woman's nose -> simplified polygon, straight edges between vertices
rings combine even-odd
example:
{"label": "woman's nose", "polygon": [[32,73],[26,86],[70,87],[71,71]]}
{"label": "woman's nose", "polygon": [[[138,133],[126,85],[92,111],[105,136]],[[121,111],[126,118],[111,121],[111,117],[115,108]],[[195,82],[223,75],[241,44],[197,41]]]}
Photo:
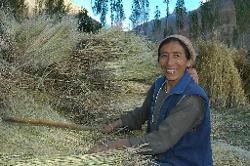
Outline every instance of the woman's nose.
{"label": "woman's nose", "polygon": [[170,66],[174,64],[174,60],[170,55],[167,59],[166,64],[168,66]]}

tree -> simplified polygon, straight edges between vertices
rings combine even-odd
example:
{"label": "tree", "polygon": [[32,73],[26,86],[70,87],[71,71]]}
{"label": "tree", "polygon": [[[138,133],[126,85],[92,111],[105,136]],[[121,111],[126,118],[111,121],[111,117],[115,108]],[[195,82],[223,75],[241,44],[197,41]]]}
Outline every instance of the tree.
{"label": "tree", "polygon": [[167,6],[166,11],[166,28],[168,28],[168,24],[169,10],[169,6],[170,0],[165,0],[162,2],[166,3]]}
{"label": "tree", "polygon": [[48,15],[52,15],[53,14],[54,4],[54,0],[46,0],[45,3],[45,9],[44,9],[46,14]]}
{"label": "tree", "polygon": [[35,6],[33,10],[33,14],[37,16],[43,14],[44,10],[44,0],[36,0],[35,2]]}
{"label": "tree", "polygon": [[100,15],[100,20],[103,26],[107,25],[106,24],[106,17],[108,10],[108,2],[110,1],[106,0],[95,0],[94,3],[93,7],[92,8],[95,15]]}
{"label": "tree", "polygon": [[133,0],[132,5],[132,12],[129,18],[131,20],[133,28],[134,26],[135,28],[138,24],[139,26],[140,20],[140,14],[141,8],[139,0]]}
{"label": "tree", "polygon": [[170,0],[164,0],[163,3],[166,3],[167,6],[166,11],[166,18],[164,32],[164,37],[165,37],[173,33],[173,31],[172,27],[170,28],[168,24],[169,10],[169,6]]}
{"label": "tree", "polygon": [[160,18],[160,13],[161,15],[158,4],[155,9],[155,17],[154,15],[155,20],[159,20]]}
{"label": "tree", "polygon": [[33,11],[35,15],[47,14],[45,15],[52,17],[56,16],[56,17],[60,18],[68,12],[69,10],[65,4],[64,5],[64,0],[36,0],[35,3],[35,7]]}
{"label": "tree", "polygon": [[178,31],[181,31],[184,27],[184,17],[186,13],[185,3],[184,0],[177,0],[175,9],[176,11],[176,24]]}
{"label": "tree", "polygon": [[[1,0],[0,3],[0,7],[1,11],[3,11],[7,12],[10,7],[10,4],[8,0]],[[1,24],[0,23],[0,25],[1,25]]]}
{"label": "tree", "polygon": [[132,13],[129,18],[131,21],[133,25],[133,27],[135,27],[139,25],[140,24],[147,22],[149,17],[149,1],[147,0],[133,0],[132,5]]}
{"label": "tree", "polygon": [[239,29],[238,31],[237,27],[234,27],[233,31],[233,35],[232,40],[234,46],[239,47]]}
{"label": "tree", "polygon": [[64,0],[57,0],[54,7],[54,12],[53,10],[54,14],[66,14],[66,6],[64,4]]}
{"label": "tree", "polygon": [[16,20],[20,21],[27,17],[28,13],[28,9],[26,5],[25,4],[25,0],[12,0],[6,1],[8,0],[3,0],[0,5],[4,8],[3,9],[7,10],[12,13]]}
{"label": "tree", "polygon": [[116,9],[115,4],[115,0],[111,0],[110,5],[110,14],[111,12],[110,17],[111,21],[111,25],[112,27],[114,23],[114,19],[115,15],[114,17],[115,13],[114,15]]}
{"label": "tree", "polygon": [[246,32],[250,25],[250,9],[249,11],[250,5],[250,1],[248,0],[233,0],[235,6],[236,12],[236,18],[237,24],[239,28],[240,33],[241,32]]}
{"label": "tree", "polygon": [[122,0],[117,0],[116,7],[117,8],[116,13],[117,11],[115,22],[119,24],[121,24],[121,23],[126,17],[125,16],[124,7],[123,9],[123,4]]}
{"label": "tree", "polygon": [[154,20],[155,18],[154,25],[154,31],[157,31],[158,28],[159,30],[161,26],[160,15],[161,13],[160,12],[158,4],[155,9],[155,10],[154,14],[155,12]]}
{"label": "tree", "polygon": [[250,1],[248,0],[233,0],[235,8],[236,14],[236,21],[238,33],[238,35],[241,41],[240,45],[243,46],[244,40],[245,33],[249,30],[250,24]]}
{"label": "tree", "polygon": [[96,32],[99,28],[100,30],[101,26],[100,23],[96,22],[95,23],[93,19],[92,21],[92,18],[88,16],[88,11],[86,9],[82,8],[80,12],[78,13],[76,17],[78,18],[78,30],[81,32]]}
{"label": "tree", "polygon": [[168,28],[165,27],[164,30],[163,34],[164,36],[165,37],[173,34],[173,30],[172,26],[168,26]]}
{"label": "tree", "polygon": [[200,36],[201,32],[201,31],[198,19],[198,13],[195,11],[191,12],[190,12],[188,16],[189,18],[189,29],[190,35],[191,37],[196,38]]}
{"label": "tree", "polygon": [[201,25],[203,34],[206,35],[210,33],[218,26],[219,22],[218,4],[218,0],[211,0],[207,2],[204,2],[206,3],[201,2]]}
{"label": "tree", "polygon": [[113,26],[113,24],[120,25],[122,24],[122,22],[125,18],[125,14],[124,12],[122,0],[112,0],[110,1],[111,17],[110,15],[111,19],[111,26]]}
{"label": "tree", "polygon": [[147,0],[140,0],[141,4],[141,17],[142,23],[144,23],[148,21],[149,17],[149,1]]}

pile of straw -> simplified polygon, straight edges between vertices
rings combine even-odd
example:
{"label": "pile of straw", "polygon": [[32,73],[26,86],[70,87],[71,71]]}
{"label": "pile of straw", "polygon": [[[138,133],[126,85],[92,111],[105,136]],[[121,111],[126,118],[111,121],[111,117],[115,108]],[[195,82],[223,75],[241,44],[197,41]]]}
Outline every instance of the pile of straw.
{"label": "pile of straw", "polygon": [[250,101],[250,79],[249,75],[250,71],[250,57],[248,56],[247,55],[247,51],[243,49],[238,49],[240,50],[233,50],[233,57],[232,55],[235,65],[239,71],[242,81],[244,90],[247,96],[249,101]]}
{"label": "pile of straw", "polygon": [[[0,100],[1,106],[1,118],[16,116],[26,118],[41,118],[66,122],[74,120],[87,125],[92,125],[94,131],[71,131],[63,129],[51,128],[44,126],[35,126],[15,124],[10,124],[0,120],[1,136],[1,140],[5,143],[0,144],[1,154],[6,154],[7,158],[14,154],[30,156],[31,160],[27,159],[27,163],[32,163],[35,156],[39,158],[46,154],[68,155],[85,154],[95,144],[97,140],[103,139],[112,140],[120,136],[115,134],[109,135],[104,135],[98,132],[97,127],[97,123],[103,122],[104,113],[98,113],[106,110],[113,111],[117,109],[117,105],[109,106],[112,95],[109,94],[122,91],[121,85],[112,81],[110,73],[106,67],[106,62],[125,58],[136,55],[145,51],[145,40],[132,34],[122,32],[121,30],[116,28],[102,31],[97,34],[79,34],[74,27],[74,20],[67,18],[60,22],[54,22],[53,20],[42,18],[34,18],[12,26],[15,36],[15,54],[11,54],[9,59],[1,57],[0,89],[2,95]],[[112,160],[120,163],[129,162],[133,159],[122,156]],[[82,162],[91,163],[92,161],[88,157]],[[0,160],[6,165],[3,155]],[[109,155],[105,156],[99,159],[104,159]],[[135,163],[135,157],[132,162]]]}
{"label": "pile of straw", "polygon": [[47,157],[39,158],[30,158],[30,156],[22,156],[18,155],[8,156],[0,156],[1,160],[0,159],[0,164],[15,165],[27,165],[27,164],[31,166],[42,165],[52,165],[59,166],[63,165],[68,166],[83,166],[81,165],[89,166],[100,165],[115,166],[119,165],[130,166],[134,166],[149,165],[156,166],[156,164],[151,161],[150,162],[150,157],[140,156],[135,153],[136,150],[134,148],[130,148],[126,150],[116,150],[104,153],[89,154],[79,155],[56,155]]}
{"label": "pile of straw", "polygon": [[40,17],[27,20],[20,24],[12,28],[15,30],[16,50],[16,54],[11,54],[11,60],[7,61],[17,70],[20,76],[11,79],[16,80],[20,83],[19,87],[22,89],[28,89],[39,90],[48,93],[56,98],[54,105],[60,109],[78,112],[86,110],[98,110],[102,104],[104,96],[106,95],[104,91],[110,91],[114,87],[111,82],[104,77],[110,73],[104,69],[104,66],[98,69],[94,69],[96,65],[108,60],[112,60],[129,56],[134,56],[144,51],[144,41],[137,36],[121,32],[121,29],[117,28],[108,30],[104,30],[100,33],[96,34],[81,34],[77,32],[75,20],[70,17],[63,18],[62,22],[56,22],[45,17]]}
{"label": "pile of straw", "polygon": [[55,64],[60,63],[70,57],[72,51],[77,43],[79,42],[80,38],[79,34],[74,26],[76,24],[76,20],[72,19],[72,17],[67,17],[63,18],[60,22],[55,22],[55,20],[44,17],[40,17],[24,21],[16,30],[17,54],[14,58],[14,62],[17,67],[28,72],[37,72],[45,69]]}
{"label": "pile of straw", "polygon": [[15,33],[13,30],[13,24],[16,24],[15,20],[14,22],[13,20],[11,24],[9,21],[11,17],[11,16],[5,13],[3,9],[0,6],[0,59],[11,60],[11,57],[14,53],[15,55],[15,43],[14,39],[15,37]]}
{"label": "pile of straw", "polygon": [[211,105],[217,107],[238,107],[245,106],[247,103],[246,96],[244,92],[240,75],[237,69],[234,64],[232,56],[233,52],[228,48],[221,42],[216,39],[211,40],[213,41],[200,41],[198,45],[200,53],[199,61],[197,68],[198,70],[200,83],[206,90],[210,99]]}

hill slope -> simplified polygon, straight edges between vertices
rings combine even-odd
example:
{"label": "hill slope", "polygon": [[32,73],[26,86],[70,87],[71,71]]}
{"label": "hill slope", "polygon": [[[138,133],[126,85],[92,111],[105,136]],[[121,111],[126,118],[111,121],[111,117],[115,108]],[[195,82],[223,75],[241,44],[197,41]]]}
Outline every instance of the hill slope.
{"label": "hill slope", "polygon": [[[219,19],[220,24],[217,28],[218,31],[221,37],[222,41],[229,45],[233,45],[233,33],[234,29],[236,26],[236,15],[233,0],[220,0],[219,3]],[[141,34],[148,36],[151,39],[155,41],[160,41],[164,36],[164,30],[166,23],[166,17],[160,19],[161,23],[161,27],[156,30],[154,30],[154,28],[155,20],[153,20],[135,28],[134,31]],[[177,30],[176,25],[176,20],[175,11],[169,16],[168,20],[168,24],[173,28],[173,33],[179,33]],[[186,14],[185,18],[184,29],[180,33],[189,36],[189,20]],[[250,41],[250,32],[248,31],[245,35],[245,40],[243,44],[246,48],[246,49],[250,50],[250,45],[248,44]],[[200,8],[197,9],[189,12],[187,14],[191,12],[200,12]],[[200,21],[201,17],[199,14],[199,19]]]}

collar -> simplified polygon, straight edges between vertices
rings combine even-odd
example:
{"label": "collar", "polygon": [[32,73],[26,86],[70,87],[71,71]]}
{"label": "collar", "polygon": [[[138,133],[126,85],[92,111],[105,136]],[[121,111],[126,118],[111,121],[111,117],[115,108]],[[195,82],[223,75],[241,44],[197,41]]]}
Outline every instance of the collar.
{"label": "collar", "polygon": [[[190,75],[187,71],[186,69],[182,77],[174,87],[172,87],[169,93],[174,94],[179,94],[183,93],[189,83],[192,79]],[[165,77],[166,81],[167,81],[167,80]]]}

